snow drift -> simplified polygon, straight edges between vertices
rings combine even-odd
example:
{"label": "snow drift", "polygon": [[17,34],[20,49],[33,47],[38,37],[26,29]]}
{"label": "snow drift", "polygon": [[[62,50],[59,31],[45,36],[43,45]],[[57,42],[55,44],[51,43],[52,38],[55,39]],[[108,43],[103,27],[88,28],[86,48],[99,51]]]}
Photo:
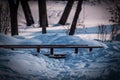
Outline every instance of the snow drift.
{"label": "snow drift", "polygon": [[[37,56],[31,55],[37,52],[36,51],[32,51],[28,49],[24,50],[20,49],[12,51],[13,50],[5,49],[0,49],[0,79],[3,80],[20,80],[18,79],[25,80],[82,80],[99,80],[97,79],[104,80],[116,80],[120,79],[120,65],[119,67],[120,61],[120,53],[119,55],[120,49],[120,43],[118,42],[113,42],[111,43],[106,43],[106,45],[109,47],[107,48],[99,49],[92,51],[94,52],[89,52],[85,50],[80,49],[79,52],[79,54],[74,54],[73,50],[70,49],[66,50],[67,56],[65,59],[59,59],[47,58],[49,57],[42,55],[47,51],[44,49],[40,52],[38,56]],[[78,37],[74,36],[70,36],[64,35],[54,34],[38,35],[30,39],[26,39],[20,36],[14,37],[7,36],[2,34],[0,34],[0,43],[3,44],[34,44],[32,43],[39,44],[80,44],[99,45],[105,44],[97,41],[87,41]],[[64,53],[65,50],[58,50],[55,52]]]}

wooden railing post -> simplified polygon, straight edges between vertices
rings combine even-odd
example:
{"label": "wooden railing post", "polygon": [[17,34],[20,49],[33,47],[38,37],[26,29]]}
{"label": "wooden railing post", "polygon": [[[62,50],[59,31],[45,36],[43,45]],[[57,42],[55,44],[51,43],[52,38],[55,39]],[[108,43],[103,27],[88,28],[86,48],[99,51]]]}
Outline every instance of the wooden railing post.
{"label": "wooden railing post", "polygon": [[93,49],[91,48],[89,48],[90,53]]}
{"label": "wooden railing post", "polygon": [[11,50],[14,50],[14,48],[11,48]]}
{"label": "wooden railing post", "polygon": [[50,48],[50,54],[53,55],[54,53],[54,48]]}
{"label": "wooden railing post", "polygon": [[77,55],[78,51],[78,48],[75,48],[75,52]]}
{"label": "wooden railing post", "polygon": [[40,49],[41,48],[37,47],[37,51],[39,54],[40,50]]}

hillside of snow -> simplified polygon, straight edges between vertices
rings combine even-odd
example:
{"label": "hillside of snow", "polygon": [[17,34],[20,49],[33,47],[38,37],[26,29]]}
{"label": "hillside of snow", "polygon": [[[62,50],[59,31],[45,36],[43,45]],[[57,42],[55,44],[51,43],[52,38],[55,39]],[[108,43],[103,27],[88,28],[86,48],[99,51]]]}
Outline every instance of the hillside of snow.
{"label": "hillside of snow", "polygon": [[[75,36],[69,36],[65,35],[55,34],[34,35],[34,37],[26,40],[26,38],[22,36],[16,36],[12,37],[2,34],[0,34],[0,44],[5,44],[3,45],[10,44],[25,44],[32,45],[33,43],[38,44],[80,44],[99,45],[104,46],[104,48],[100,49],[95,49],[91,52],[88,51],[90,50],[84,49],[79,49],[79,53],[77,54],[74,53],[74,49],[55,49],[55,54],[59,53],[63,53],[67,54],[66,58],[62,59],[58,59],[50,58],[42,54],[50,53],[48,49],[41,49],[41,53],[37,53],[35,49],[15,49],[14,51],[9,49],[0,49],[0,80],[119,80],[120,78],[120,65],[119,67],[120,61],[120,42],[110,42],[104,43],[96,41],[88,41]],[[38,56],[34,56],[33,54],[38,54]]]}
{"label": "hillside of snow", "polygon": [[[98,46],[102,46],[105,48],[99,48],[95,49],[91,52],[90,53],[88,49],[79,48],[79,50],[78,54],[74,54],[74,49],[69,48],[65,49],[56,49],[54,50],[55,54],[66,54],[66,58],[56,59],[47,57],[43,54],[48,54],[50,53],[49,49],[40,49],[39,53],[36,52],[36,49],[15,49],[15,50],[0,48],[0,80],[120,80],[120,35],[115,36],[116,41],[111,41],[102,42],[105,40],[109,40],[111,35],[111,23],[108,21],[110,17],[110,15],[106,9],[108,5],[104,4],[100,5],[101,4],[95,5],[93,5],[86,3],[83,4],[83,8],[81,13],[77,24],[77,28],[74,36],[69,36],[68,34],[71,23],[73,19],[74,14],[76,7],[77,2],[75,2],[66,25],[61,25],[57,24],[61,16],[63,11],[66,4],[66,1],[60,2],[62,1],[47,1],[48,18],[49,26],[48,28],[47,26],[47,34],[41,34],[41,28],[38,28],[38,20],[39,22],[37,2],[33,1],[29,2],[35,22],[35,24],[31,26],[26,26],[26,24],[22,10],[21,6],[19,6],[18,14],[19,28],[19,35],[16,35],[12,37],[9,35],[1,34],[0,32],[0,45],[39,45],[43,44],[43,45],[47,44],[51,45],[54,44],[75,45],[81,45]],[[106,26],[105,30],[107,35],[105,35],[106,38],[102,41],[103,34],[98,34],[99,30],[98,26],[102,24]]]}

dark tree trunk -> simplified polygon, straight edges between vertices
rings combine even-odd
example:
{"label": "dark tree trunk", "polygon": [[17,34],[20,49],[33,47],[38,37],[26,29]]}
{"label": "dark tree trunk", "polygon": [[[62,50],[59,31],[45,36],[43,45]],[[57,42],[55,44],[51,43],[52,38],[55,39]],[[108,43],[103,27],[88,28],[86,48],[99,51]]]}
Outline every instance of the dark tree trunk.
{"label": "dark tree trunk", "polygon": [[27,26],[32,26],[30,25],[34,24],[34,22],[30,8],[27,0],[20,0],[21,2],[22,7],[25,15],[26,23],[27,21]]}
{"label": "dark tree trunk", "polygon": [[74,18],[72,22],[71,28],[69,34],[70,35],[74,35],[76,27],[77,21],[79,17],[80,12],[82,8],[82,4],[83,0],[79,0],[78,3],[77,7]]}
{"label": "dark tree trunk", "polygon": [[71,10],[74,3],[74,0],[68,0],[68,2],[65,8],[61,18],[59,22],[57,23],[64,25],[65,25],[65,24],[67,20]]}
{"label": "dark tree trunk", "polygon": [[18,35],[18,26],[17,13],[18,8],[19,0],[8,0],[10,8],[10,12],[11,22],[11,35],[13,36],[14,35]]}
{"label": "dark tree trunk", "polygon": [[46,0],[38,0],[39,14],[39,21],[40,25],[42,28],[42,32],[43,34],[47,32],[46,29],[46,28],[48,25],[47,15],[46,4]]}
{"label": "dark tree trunk", "polygon": [[0,3],[0,33],[2,33],[7,34],[9,29],[10,29],[10,13],[9,8],[8,1],[2,0]]}

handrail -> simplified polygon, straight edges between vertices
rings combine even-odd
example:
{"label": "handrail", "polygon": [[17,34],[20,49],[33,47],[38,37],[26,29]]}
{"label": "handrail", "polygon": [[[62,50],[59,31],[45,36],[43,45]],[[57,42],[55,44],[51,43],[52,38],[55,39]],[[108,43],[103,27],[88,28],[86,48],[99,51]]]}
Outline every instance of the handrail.
{"label": "handrail", "polygon": [[39,51],[40,53],[40,48],[50,48],[50,54],[53,54],[54,50],[54,48],[75,48],[75,53],[78,53],[78,48],[89,48],[89,51],[92,51],[93,48],[103,48],[103,46],[95,46],[81,45],[0,45],[0,48],[12,48],[10,49],[14,50],[14,48],[36,48],[38,53]]}

